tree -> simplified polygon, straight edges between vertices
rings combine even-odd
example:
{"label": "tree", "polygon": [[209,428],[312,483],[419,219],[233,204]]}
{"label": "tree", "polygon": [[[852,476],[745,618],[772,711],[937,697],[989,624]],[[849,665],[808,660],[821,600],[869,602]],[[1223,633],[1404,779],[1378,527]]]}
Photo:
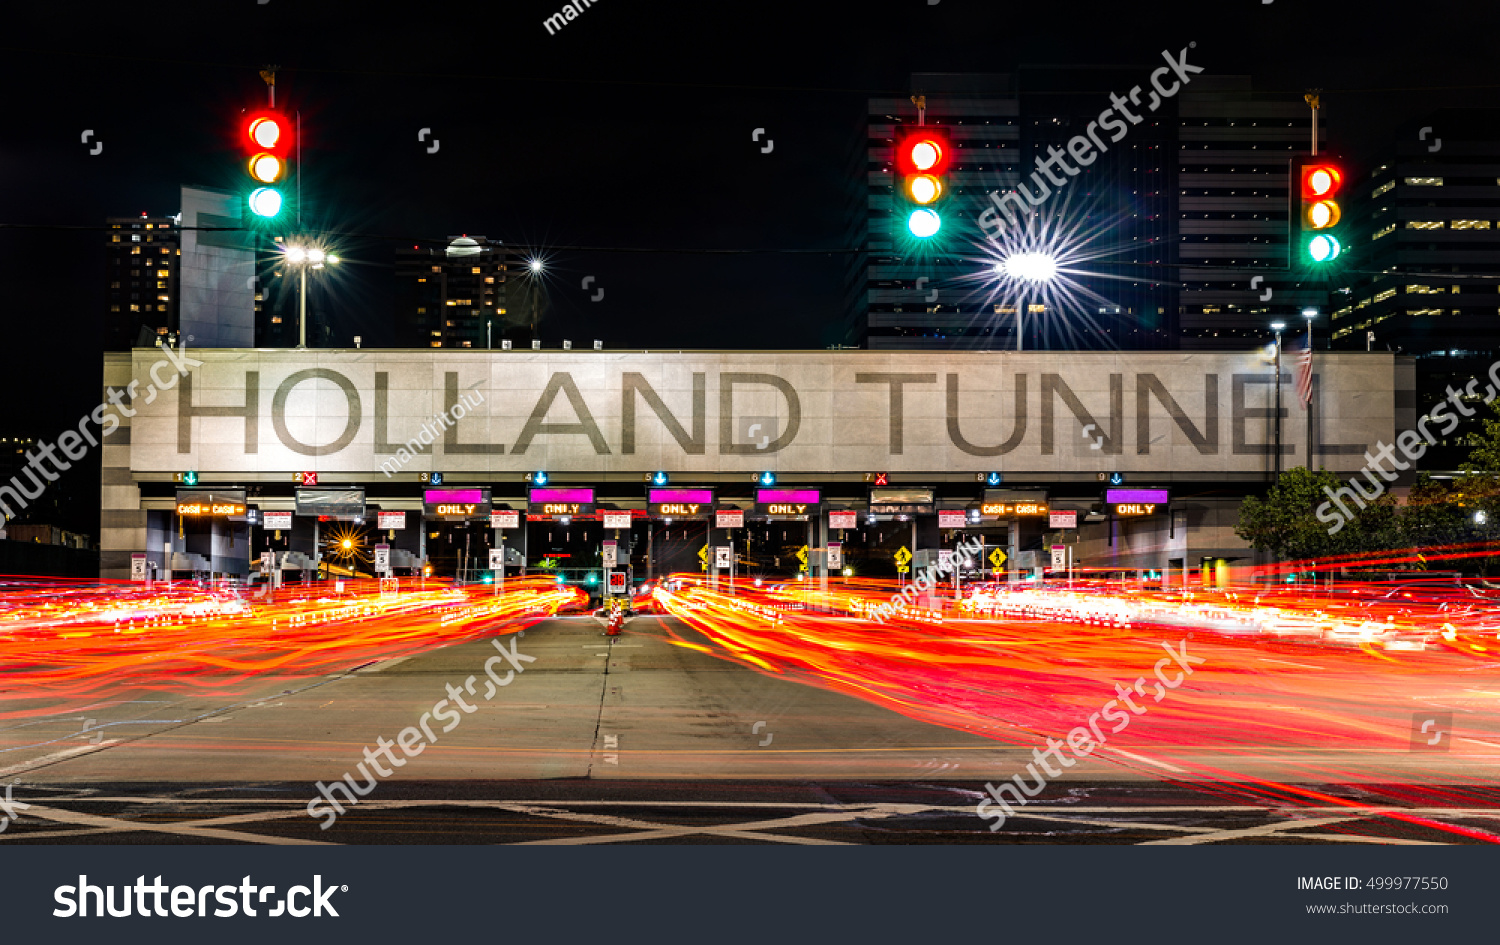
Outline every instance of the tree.
{"label": "tree", "polygon": [[1356,513],[1354,519],[1332,534],[1328,524],[1317,517],[1317,508],[1330,500],[1327,494],[1345,485],[1335,473],[1327,470],[1310,471],[1303,466],[1285,471],[1263,500],[1252,495],[1243,502],[1236,534],[1258,550],[1270,551],[1279,557],[1294,560],[1313,560],[1395,547],[1402,542],[1395,498],[1386,493]]}

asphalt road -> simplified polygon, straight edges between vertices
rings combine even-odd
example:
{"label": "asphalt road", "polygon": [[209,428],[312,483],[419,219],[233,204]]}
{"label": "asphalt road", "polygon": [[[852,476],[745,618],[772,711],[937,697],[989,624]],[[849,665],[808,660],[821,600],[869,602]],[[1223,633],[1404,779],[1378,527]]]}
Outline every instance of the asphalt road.
{"label": "asphalt road", "polygon": [[[475,640],[316,679],[262,678],[240,692],[193,695],[137,691],[81,715],[14,720],[0,724],[0,776],[27,807],[0,837],[0,842],[492,843],[731,842],[851,843],[972,842],[1468,842],[1474,838],[1447,828],[1500,829],[1500,791],[1484,787],[1491,761],[1468,753],[1420,757],[1410,776],[1470,785],[1446,802],[1393,805],[1370,785],[1402,780],[1403,757],[1337,758],[1339,771],[1365,770],[1369,783],[1352,787],[1321,785],[1295,805],[1225,790],[1161,783],[1150,764],[1079,763],[994,832],[974,813],[985,783],[1023,771],[1032,751],[912,718],[808,682],[754,670],[708,653],[707,641],[671,618],[638,617],[616,642],[605,639],[592,619],[563,617],[501,639],[518,656],[500,657],[492,640]],[[369,791],[354,804],[329,789],[346,810],[332,820],[309,817],[308,802],[347,773]],[[1270,750],[1236,760],[1242,774],[1274,774],[1281,758]],[[397,741],[404,729],[421,752],[366,760],[365,749]],[[506,685],[487,687],[486,664]],[[1290,766],[1306,771],[1305,748]]]}

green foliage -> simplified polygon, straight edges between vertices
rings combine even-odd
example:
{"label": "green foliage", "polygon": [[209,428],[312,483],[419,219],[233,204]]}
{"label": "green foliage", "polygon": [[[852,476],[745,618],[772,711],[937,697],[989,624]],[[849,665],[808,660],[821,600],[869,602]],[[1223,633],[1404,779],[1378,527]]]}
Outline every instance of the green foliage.
{"label": "green foliage", "polygon": [[1243,504],[1236,534],[1258,550],[1269,551],[1284,559],[1309,560],[1401,547],[1405,537],[1401,531],[1396,499],[1388,494],[1382,495],[1336,533],[1329,534],[1329,525],[1317,517],[1316,509],[1329,500],[1326,490],[1336,490],[1345,484],[1338,475],[1327,470],[1310,471],[1303,466],[1286,470],[1264,499],[1249,496]]}

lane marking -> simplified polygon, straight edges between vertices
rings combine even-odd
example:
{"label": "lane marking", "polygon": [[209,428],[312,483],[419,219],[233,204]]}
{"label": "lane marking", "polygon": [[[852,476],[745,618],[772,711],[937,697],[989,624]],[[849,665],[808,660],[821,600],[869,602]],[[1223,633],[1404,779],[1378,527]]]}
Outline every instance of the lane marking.
{"label": "lane marking", "polygon": [[97,745],[88,744],[55,752],[24,762],[0,768],[0,778],[11,774],[25,772],[40,767],[46,766],[72,757],[97,751],[118,743],[118,739],[106,739]]}
{"label": "lane marking", "polygon": [[1189,774],[1187,770],[1176,766],[1139,755],[1116,748],[1115,753],[1135,760],[1140,762],[1162,768],[1180,774]]}
{"label": "lane marking", "polygon": [[382,672],[406,661],[412,658],[411,656],[404,656],[383,661],[364,667],[355,670],[356,673],[363,674]]}

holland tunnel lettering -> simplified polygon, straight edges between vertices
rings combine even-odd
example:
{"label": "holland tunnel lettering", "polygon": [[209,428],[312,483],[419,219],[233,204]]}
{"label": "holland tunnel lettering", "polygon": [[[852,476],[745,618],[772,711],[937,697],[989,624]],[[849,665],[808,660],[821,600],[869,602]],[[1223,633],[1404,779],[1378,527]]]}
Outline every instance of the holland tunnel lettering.
{"label": "holland tunnel lettering", "polygon": [[[1250,355],[1213,353],[967,353],[963,356],[923,352],[554,355],[533,353],[485,356],[407,352],[321,352],[311,368],[306,353],[208,351],[197,353],[204,364],[151,404],[138,402],[131,416],[131,469],[157,471],[191,467],[203,471],[298,469],[315,456],[321,469],[366,472],[403,447],[417,454],[408,472],[439,468],[465,471],[693,469],[827,472],[876,468],[922,470],[999,466],[1020,471],[1169,469],[1186,472],[1265,472],[1274,440],[1274,376]],[[1319,353],[1315,399],[1307,412],[1283,391],[1282,450],[1294,465],[1305,461],[1309,415],[1319,464],[1335,470],[1356,464],[1366,445],[1393,435],[1398,371],[1390,353]],[[461,403],[475,403],[437,435],[415,439],[422,422]]]}

